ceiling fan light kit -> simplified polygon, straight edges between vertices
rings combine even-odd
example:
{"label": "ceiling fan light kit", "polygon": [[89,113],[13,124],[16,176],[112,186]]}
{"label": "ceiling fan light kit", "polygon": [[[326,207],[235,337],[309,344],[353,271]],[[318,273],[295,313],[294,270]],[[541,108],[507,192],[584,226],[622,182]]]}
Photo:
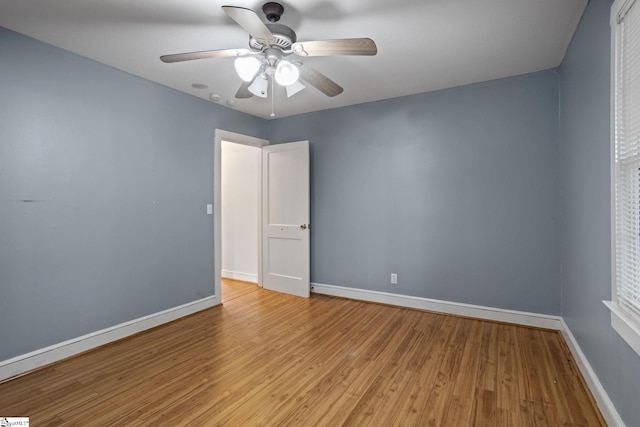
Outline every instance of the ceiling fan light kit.
{"label": "ceiling fan light kit", "polygon": [[283,86],[289,86],[293,84],[298,80],[299,76],[299,71],[297,67],[289,61],[285,60],[280,60],[277,65],[275,72],[275,79],[277,83]]}
{"label": "ceiling fan light kit", "polygon": [[248,57],[238,57],[235,61],[234,65],[236,71],[238,75],[243,81],[248,82],[252,81],[255,77],[259,70],[261,66],[260,62],[257,57],[250,56]]}
{"label": "ceiling fan light kit", "polygon": [[287,95],[287,99],[288,98],[296,94],[302,90],[306,88],[307,87],[298,80],[293,83],[293,84],[286,86],[285,87]]}
{"label": "ceiling fan light kit", "polygon": [[261,75],[256,77],[251,85],[249,85],[248,90],[254,95],[265,99],[268,95],[268,79],[265,75]]}
{"label": "ceiling fan light kit", "polygon": [[269,23],[265,24],[253,10],[232,6],[221,6],[224,12],[249,34],[249,49],[227,49],[164,55],[159,58],[164,62],[170,63],[209,58],[236,56],[234,64],[236,72],[243,82],[235,97],[239,99],[247,99],[254,95],[263,98],[268,97],[269,80],[285,87],[288,98],[306,88],[299,80],[303,80],[331,98],[343,92],[343,88],[322,73],[298,61],[290,61],[285,59],[291,55],[302,57],[313,56],[357,55],[373,56],[377,54],[377,47],[371,38],[342,39],[298,42],[296,34],[291,28],[277,23],[284,12],[284,6],[275,2],[266,2],[261,9]]}

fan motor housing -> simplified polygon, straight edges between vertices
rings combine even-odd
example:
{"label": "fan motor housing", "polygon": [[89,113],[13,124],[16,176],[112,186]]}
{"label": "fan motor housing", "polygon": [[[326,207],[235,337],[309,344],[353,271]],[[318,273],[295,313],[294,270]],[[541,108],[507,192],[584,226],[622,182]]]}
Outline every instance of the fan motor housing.
{"label": "fan motor housing", "polygon": [[[296,33],[290,28],[281,24],[265,24],[275,38],[276,42],[274,46],[283,50],[287,50],[291,48],[292,44],[297,41]],[[250,37],[249,42],[250,48],[257,51],[261,51],[267,47],[252,37]]]}

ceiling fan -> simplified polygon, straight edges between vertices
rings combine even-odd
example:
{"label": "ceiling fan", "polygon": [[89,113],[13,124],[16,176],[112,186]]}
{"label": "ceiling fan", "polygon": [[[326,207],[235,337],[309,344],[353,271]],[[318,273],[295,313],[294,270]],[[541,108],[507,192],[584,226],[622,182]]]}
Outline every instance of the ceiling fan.
{"label": "ceiling fan", "polygon": [[329,97],[339,95],[344,89],[325,75],[297,60],[291,61],[286,59],[293,55],[303,58],[309,56],[360,55],[372,56],[377,54],[377,47],[374,41],[369,38],[355,38],[298,42],[296,34],[291,28],[277,23],[284,12],[283,5],[273,2],[263,4],[262,9],[269,23],[265,24],[254,11],[246,8],[231,6],[222,6],[223,11],[249,34],[249,48],[213,50],[165,55],[160,57],[161,61],[170,63],[209,58],[224,57],[236,57],[235,66],[236,71],[243,81],[235,97],[241,99],[255,96],[266,98],[268,93],[269,80],[274,81],[285,87],[288,98],[306,87],[298,79],[311,85]]}

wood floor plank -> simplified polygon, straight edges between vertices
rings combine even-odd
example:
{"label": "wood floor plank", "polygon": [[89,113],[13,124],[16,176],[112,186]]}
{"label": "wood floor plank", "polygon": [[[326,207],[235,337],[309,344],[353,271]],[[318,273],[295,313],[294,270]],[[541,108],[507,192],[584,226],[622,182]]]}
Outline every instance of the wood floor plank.
{"label": "wood floor plank", "polygon": [[349,426],[525,426],[544,425],[597,426],[605,424],[559,332],[551,331],[315,295],[309,300],[267,291],[248,283],[223,280],[223,305],[215,307],[0,384],[0,415],[30,416],[33,425],[80,426],[234,425]]}
{"label": "wood floor plank", "polygon": [[462,357],[458,371],[452,378],[453,382],[453,388],[449,404],[442,425],[462,425],[472,419],[475,419],[476,401],[476,395],[477,377],[479,366],[482,337],[481,331],[483,326],[483,322],[473,322],[468,329],[468,332],[462,345]]}
{"label": "wood floor plank", "polygon": [[474,412],[473,425],[482,426],[493,426],[497,424],[496,419],[496,410],[497,404],[496,400],[497,360],[497,324],[483,321],[483,327],[481,337],[481,344],[478,362],[478,368],[475,393],[476,399],[475,403],[476,407]]}

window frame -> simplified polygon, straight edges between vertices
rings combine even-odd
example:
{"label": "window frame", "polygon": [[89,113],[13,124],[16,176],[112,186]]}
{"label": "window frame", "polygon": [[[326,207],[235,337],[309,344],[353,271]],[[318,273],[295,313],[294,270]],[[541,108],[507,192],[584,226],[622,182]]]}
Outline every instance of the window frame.
{"label": "window frame", "polygon": [[627,11],[632,7],[640,7],[640,0],[616,0],[611,7],[610,23],[611,29],[611,99],[610,154],[611,194],[611,301],[603,301],[610,311],[612,328],[640,355],[640,316],[626,309],[619,303],[617,278],[616,237],[616,182],[617,178],[616,167],[616,94],[618,55],[618,34],[619,16],[623,11]]}

